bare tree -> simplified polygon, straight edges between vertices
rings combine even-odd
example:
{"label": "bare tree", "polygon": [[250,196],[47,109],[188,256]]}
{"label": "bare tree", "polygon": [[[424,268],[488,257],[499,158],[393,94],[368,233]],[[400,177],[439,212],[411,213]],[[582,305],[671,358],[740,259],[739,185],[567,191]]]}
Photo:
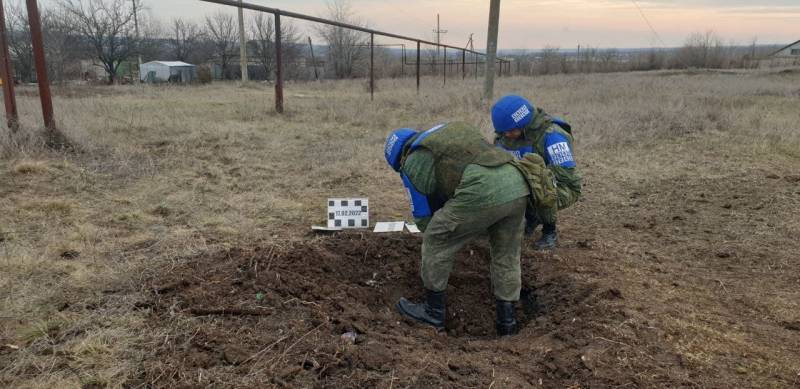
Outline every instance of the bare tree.
{"label": "bare tree", "polygon": [[186,21],[180,18],[177,18],[172,21],[171,37],[169,43],[171,56],[175,59],[179,61],[189,62],[191,58],[195,55],[197,50],[201,44],[203,34],[201,28],[196,24],[190,21]]}
{"label": "bare tree", "polygon": [[57,7],[42,10],[42,26],[44,37],[45,53],[47,60],[48,73],[52,81],[62,82],[71,77],[77,76],[80,72],[80,67],[76,65],[81,57],[90,53],[79,37],[74,33],[69,14],[63,9]]}
{"label": "bare tree", "polygon": [[134,18],[135,12],[127,0],[60,0],[61,7],[71,16],[71,23],[77,33],[91,45],[96,57],[107,74],[109,83],[114,83],[120,66],[136,49],[138,42],[135,32]]}
{"label": "bare tree", "polygon": [[560,48],[553,46],[548,45],[543,49],[541,57],[541,74],[555,74],[565,72],[562,66],[562,60],[563,56],[560,52]]}
{"label": "bare tree", "polygon": [[[260,13],[254,17],[251,26],[251,35],[252,39],[249,43],[250,50],[255,54],[255,59],[263,68],[268,79],[273,75],[276,66],[274,34],[275,30],[273,17]],[[289,68],[285,65],[291,64],[296,62],[302,53],[301,46],[299,42],[299,35],[293,25],[282,21],[281,26],[282,60],[285,69]],[[295,66],[295,74],[297,69]]]}
{"label": "bare tree", "polygon": [[7,35],[10,54],[13,60],[14,68],[19,79],[24,82],[29,82],[33,80],[34,68],[34,60],[33,56],[31,35],[28,21],[27,12],[22,4],[17,2],[7,4]]}
{"label": "bare tree", "polygon": [[214,56],[219,60],[222,70],[223,78],[230,78],[229,71],[229,63],[238,55],[237,50],[238,48],[237,43],[239,38],[238,33],[238,27],[234,20],[233,16],[220,11],[205,18],[208,34],[208,38],[212,41],[214,49]]}
{"label": "bare tree", "polygon": [[685,44],[680,50],[676,59],[684,67],[709,68],[721,68],[725,59],[723,41],[717,34],[712,31],[708,31],[705,33],[693,33],[687,39]]}
{"label": "bare tree", "polygon": [[[329,47],[328,56],[331,65],[337,78],[348,78],[354,75],[356,63],[366,57],[367,50],[364,46],[368,44],[369,36],[362,32],[329,25],[323,25],[316,30]],[[348,0],[330,0],[327,4],[328,10],[328,19],[338,22],[363,26],[363,22],[353,16]]]}

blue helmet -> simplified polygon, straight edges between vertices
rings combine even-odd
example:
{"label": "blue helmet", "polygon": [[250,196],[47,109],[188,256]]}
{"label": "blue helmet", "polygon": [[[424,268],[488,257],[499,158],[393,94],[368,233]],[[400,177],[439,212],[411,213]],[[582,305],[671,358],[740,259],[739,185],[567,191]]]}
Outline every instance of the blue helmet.
{"label": "blue helmet", "polygon": [[401,168],[400,164],[405,144],[418,133],[416,130],[405,128],[395,130],[387,137],[384,150],[386,161],[395,171],[399,172]]}
{"label": "blue helmet", "polygon": [[535,109],[531,103],[523,97],[515,95],[507,95],[498,100],[493,107],[491,112],[493,125],[496,133],[503,133],[515,129],[524,127],[532,121],[535,113]]}

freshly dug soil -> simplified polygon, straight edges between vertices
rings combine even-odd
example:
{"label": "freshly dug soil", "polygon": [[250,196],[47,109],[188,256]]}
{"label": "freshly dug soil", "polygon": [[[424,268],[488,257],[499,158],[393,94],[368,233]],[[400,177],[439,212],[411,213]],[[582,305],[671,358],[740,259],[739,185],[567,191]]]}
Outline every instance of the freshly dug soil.
{"label": "freshly dug soil", "polygon": [[[407,234],[381,235],[353,232],[313,238],[292,247],[267,247],[231,250],[212,256],[196,258],[166,270],[150,282],[153,329],[175,328],[171,336],[153,349],[154,356],[146,361],[142,381],[163,386],[187,386],[371,387],[545,387],[675,386],[692,385],[680,356],[667,346],[658,347],[660,332],[640,322],[621,331],[619,327],[631,317],[621,304],[625,297],[619,289],[583,277],[581,266],[558,255],[539,253],[526,249],[523,256],[523,299],[517,307],[522,327],[520,335],[497,339],[494,328],[494,301],[491,291],[488,248],[484,241],[461,250],[450,280],[447,330],[443,332],[402,319],[393,306],[402,295],[417,300],[424,294],[418,274],[421,238]],[[565,251],[586,257],[591,253],[591,245],[585,242]]]}

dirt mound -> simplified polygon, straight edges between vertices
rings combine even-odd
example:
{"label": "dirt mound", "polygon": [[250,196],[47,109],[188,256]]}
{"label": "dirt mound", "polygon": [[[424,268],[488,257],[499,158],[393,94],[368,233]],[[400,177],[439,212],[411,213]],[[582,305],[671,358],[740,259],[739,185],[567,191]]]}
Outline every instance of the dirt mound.
{"label": "dirt mound", "polygon": [[[502,385],[506,387],[538,386],[565,387],[579,383],[599,385],[665,384],[657,371],[679,360],[667,350],[647,349],[648,359],[634,360],[637,346],[613,339],[609,329],[626,319],[626,313],[616,305],[625,298],[619,290],[578,280],[558,257],[525,251],[523,260],[525,297],[518,308],[523,327],[518,336],[497,340],[494,335],[494,309],[488,272],[488,248],[482,243],[461,250],[450,281],[447,331],[440,333],[402,319],[393,307],[400,296],[419,298],[423,293],[418,275],[420,239],[409,235],[384,235],[345,233],[314,240],[289,248],[268,247],[224,252],[216,256],[193,259],[158,276],[152,283],[151,320],[154,329],[176,328],[166,341],[153,349],[156,357],[148,361],[142,381],[167,386],[189,386],[198,384],[253,385],[269,384],[294,387],[372,387],[376,386],[451,387]],[[635,375],[633,367],[652,371],[648,377]],[[622,357],[631,359],[621,372],[616,369]],[[633,342],[641,337],[632,333]]]}

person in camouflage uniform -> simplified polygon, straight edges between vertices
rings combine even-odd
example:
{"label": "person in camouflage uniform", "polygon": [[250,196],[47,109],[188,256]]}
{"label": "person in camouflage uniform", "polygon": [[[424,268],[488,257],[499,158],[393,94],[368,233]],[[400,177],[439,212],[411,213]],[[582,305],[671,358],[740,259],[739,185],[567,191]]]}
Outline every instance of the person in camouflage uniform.
{"label": "person in camouflage uniform", "polygon": [[534,107],[526,98],[513,95],[501,97],[492,108],[492,120],[496,133],[495,144],[520,159],[529,153],[536,153],[542,157],[555,178],[557,197],[556,207],[536,207],[527,211],[525,233],[531,235],[538,225],[542,224],[542,237],[534,243],[537,249],[553,249],[558,242],[557,219],[557,211],[571,206],[580,198],[582,190],[582,179],[573,155],[573,139],[570,126],[563,121],[549,116],[543,109]]}
{"label": "person in camouflage uniform", "polygon": [[521,284],[520,257],[524,223],[524,215],[530,193],[526,179],[517,166],[513,157],[487,142],[476,128],[464,123],[455,122],[439,125],[423,132],[407,129],[395,130],[388,136],[385,147],[385,156],[390,166],[400,174],[411,200],[412,212],[417,224],[423,232],[421,276],[426,292],[425,302],[416,304],[402,297],[396,306],[400,314],[441,329],[445,328],[446,310],[446,291],[456,252],[471,240],[488,233],[491,258],[490,270],[494,296],[496,300],[496,326],[498,335],[511,335],[518,331],[514,305],[519,299]]}

